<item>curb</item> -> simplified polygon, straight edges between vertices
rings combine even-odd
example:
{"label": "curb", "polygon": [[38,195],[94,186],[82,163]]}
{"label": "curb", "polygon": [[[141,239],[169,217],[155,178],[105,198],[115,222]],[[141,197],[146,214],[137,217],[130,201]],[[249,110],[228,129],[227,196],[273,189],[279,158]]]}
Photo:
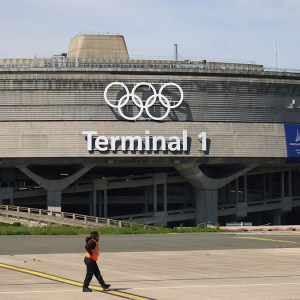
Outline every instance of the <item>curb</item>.
{"label": "curb", "polygon": [[300,231],[300,226],[222,226],[219,228],[223,231],[241,231],[245,232],[250,231]]}

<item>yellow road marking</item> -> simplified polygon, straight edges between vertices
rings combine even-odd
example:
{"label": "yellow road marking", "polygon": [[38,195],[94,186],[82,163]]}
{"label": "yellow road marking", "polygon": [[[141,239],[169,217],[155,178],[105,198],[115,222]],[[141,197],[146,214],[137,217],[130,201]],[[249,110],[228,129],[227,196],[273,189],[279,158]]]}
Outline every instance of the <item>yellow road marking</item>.
{"label": "yellow road marking", "polygon": [[[0,262],[0,267],[32,275],[40,277],[59,282],[69,284],[75,286],[81,287],[84,285],[80,282],[76,281],[56,276],[28,269],[18,267],[1,263]],[[115,290],[105,290],[105,291],[100,287],[92,285],[88,286],[94,290],[121,297],[126,299],[139,300],[150,300],[152,299],[132,294],[119,291]]]}
{"label": "yellow road marking", "polygon": [[288,243],[297,244],[298,242],[286,240],[282,240],[272,239],[266,238],[250,237],[235,237],[233,238],[242,239],[258,240],[265,241],[275,242],[282,243]]}

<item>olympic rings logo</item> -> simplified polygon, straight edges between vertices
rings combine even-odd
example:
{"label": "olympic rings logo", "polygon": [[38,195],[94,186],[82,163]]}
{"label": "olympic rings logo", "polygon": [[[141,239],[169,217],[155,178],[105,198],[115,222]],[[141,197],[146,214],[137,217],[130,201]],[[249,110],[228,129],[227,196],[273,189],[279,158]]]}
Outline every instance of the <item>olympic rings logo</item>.
{"label": "olympic rings logo", "polygon": [[[180,106],[183,100],[183,92],[181,88],[178,84],[174,83],[166,83],[162,85],[157,94],[156,90],[152,84],[146,82],[142,82],[135,85],[134,86],[131,93],[125,84],[121,82],[113,82],[108,85],[105,89],[104,94],[104,98],[107,104],[113,108],[117,108],[119,113],[124,119],[132,121],[138,119],[142,114],[145,111],[149,118],[153,119],[158,121],[163,119],[168,116],[170,110]],[[113,100],[108,99],[108,90],[113,86],[120,86],[125,89],[125,94],[118,100],[117,104],[112,104]],[[180,99],[174,103],[162,94],[164,89],[169,86],[173,86],[179,90],[180,95]],[[139,112],[133,117],[126,116],[122,110],[124,106],[126,106],[130,100],[131,99],[134,104],[139,108]],[[157,101],[167,110],[162,116],[158,117],[151,114],[150,109]],[[140,97],[136,95],[136,90],[142,86],[148,86],[152,93],[153,94],[143,101]]]}

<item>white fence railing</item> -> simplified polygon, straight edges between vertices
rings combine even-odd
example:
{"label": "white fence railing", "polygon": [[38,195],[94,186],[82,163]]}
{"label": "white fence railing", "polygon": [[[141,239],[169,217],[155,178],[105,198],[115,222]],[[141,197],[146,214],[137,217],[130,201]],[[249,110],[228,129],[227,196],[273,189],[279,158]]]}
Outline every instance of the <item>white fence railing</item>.
{"label": "white fence railing", "polygon": [[129,222],[116,220],[107,218],[97,217],[79,214],[64,212],[60,212],[41,209],[24,207],[16,206],[4,205],[0,205],[0,216],[8,218],[12,218],[16,220],[21,220],[29,222],[31,221],[35,221],[39,223],[58,224],[74,225],[83,226],[91,226],[96,227],[107,226],[128,227],[132,227],[133,223]]}

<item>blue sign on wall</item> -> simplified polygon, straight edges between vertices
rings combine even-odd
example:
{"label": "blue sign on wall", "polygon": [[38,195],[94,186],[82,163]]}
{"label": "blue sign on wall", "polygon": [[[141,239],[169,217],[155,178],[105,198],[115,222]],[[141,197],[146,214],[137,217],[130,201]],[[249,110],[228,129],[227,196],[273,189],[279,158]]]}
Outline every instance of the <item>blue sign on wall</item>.
{"label": "blue sign on wall", "polygon": [[300,124],[286,124],[284,125],[285,131],[286,141],[287,153],[288,157],[300,158]]}

